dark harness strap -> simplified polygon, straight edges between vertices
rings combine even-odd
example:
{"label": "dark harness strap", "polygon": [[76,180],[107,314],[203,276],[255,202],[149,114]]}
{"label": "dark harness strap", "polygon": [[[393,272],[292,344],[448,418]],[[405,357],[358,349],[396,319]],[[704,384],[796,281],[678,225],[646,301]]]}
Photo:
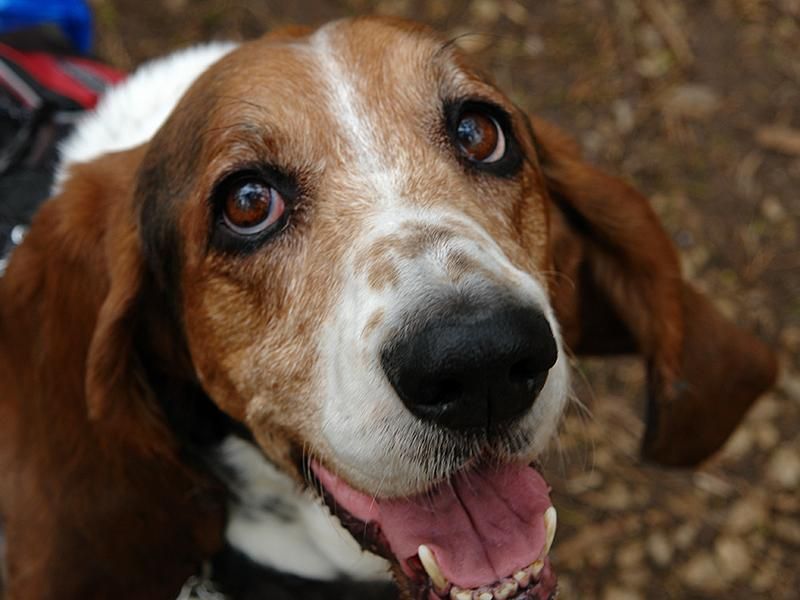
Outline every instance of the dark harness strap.
{"label": "dark harness strap", "polygon": [[398,596],[396,586],[390,582],[366,582],[343,579],[330,581],[314,580],[280,572],[255,563],[235,549],[228,546],[212,561],[212,574],[214,583],[220,591],[233,600],[259,600],[267,598],[271,600],[296,600],[300,598],[304,600],[396,600]]}

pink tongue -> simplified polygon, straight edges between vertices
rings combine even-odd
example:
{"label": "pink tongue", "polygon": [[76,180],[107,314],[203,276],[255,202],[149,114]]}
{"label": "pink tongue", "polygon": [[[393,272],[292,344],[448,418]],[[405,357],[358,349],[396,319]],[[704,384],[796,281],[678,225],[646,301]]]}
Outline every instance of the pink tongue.
{"label": "pink tongue", "polygon": [[545,545],[544,513],[550,505],[548,484],[533,468],[522,465],[507,465],[497,469],[472,470],[460,473],[426,493],[403,499],[374,499],[356,490],[315,463],[314,470],[323,485],[344,509],[361,521],[378,523],[402,567],[411,576],[406,561],[417,554],[419,545],[425,544],[433,551],[442,572],[449,581],[462,587],[477,587],[491,584],[529,565],[540,557]]}

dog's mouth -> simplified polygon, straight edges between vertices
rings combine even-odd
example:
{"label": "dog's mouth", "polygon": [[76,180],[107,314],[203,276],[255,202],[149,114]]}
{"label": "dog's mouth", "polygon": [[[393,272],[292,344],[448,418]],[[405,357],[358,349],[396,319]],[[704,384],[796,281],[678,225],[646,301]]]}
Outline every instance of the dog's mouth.
{"label": "dog's mouth", "polygon": [[406,498],[376,498],[356,490],[318,463],[312,462],[311,469],[320,484],[326,503],[362,547],[395,563],[406,578],[411,595],[418,600],[449,598],[453,600],[545,600],[556,596],[556,579],[548,558],[556,527],[556,512],[549,499],[549,487],[535,465],[515,465],[470,467],[437,484],[425,492]]}

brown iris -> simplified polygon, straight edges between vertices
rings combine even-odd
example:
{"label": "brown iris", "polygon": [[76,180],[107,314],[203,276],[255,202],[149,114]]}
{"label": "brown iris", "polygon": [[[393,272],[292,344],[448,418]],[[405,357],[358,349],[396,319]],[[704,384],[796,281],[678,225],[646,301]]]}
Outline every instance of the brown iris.
{"label": "brown iris", "polygon": [[260,233],[279,220],[285,210],[285,206],[283,198],[274,188],[259,180],[245,180],[233,186],[226,195],[223,207],[223,216],[227,225],[235,232],[244,235],[251,235]]}
{"label": "brown iris", "polygon": [[456,131],[456,138],[460,149],[467,158],[474,162],[489,163],[494,162],[502,158],[505,151],[505,139],[502,131],[493,117],[479,112],[469,111],[462,114],[458,123]]}

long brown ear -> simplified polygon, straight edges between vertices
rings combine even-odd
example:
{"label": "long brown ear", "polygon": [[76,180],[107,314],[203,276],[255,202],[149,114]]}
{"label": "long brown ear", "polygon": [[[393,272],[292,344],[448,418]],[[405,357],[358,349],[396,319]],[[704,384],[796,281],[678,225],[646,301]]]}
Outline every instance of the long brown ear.
{"label": "long brown ear", "polygon": [[558,277],[554,278],[552,295],[568,346],[578,354],[612,354],[638,352],[646,359],[648,376],[648,398],[645,435],[642,450],[644,457],[668,465],[691,465],[700,462],[721,447],[756,398],[774,383],[777,373],[776,357],[764,343],[724,318],[711,303],[682,279],[677,252],[646,199],[629,185],[583,162],[574,143],[554,126],[534,118],[533,126],[545,176],[554,208],[551,212],[551,250]]}
{"label": "long brown ear", "polygon": [[[80,185],[81,189],[77,195],[87,212],[93,212],[96,218],[95,227],[101,231],[100,243],[93,253],[100,257],[98,277],[106,282],[105,295],[100,306],[89,347],[86,365],[86,400],[90,418],[103,422],[103,429],[153,451],[162,436],[157,434],[164,426],[144,377],[135,345],[135,335],[142,327],[138,321],[144,277],[144,264],[133,202],[133,178],[143,153],[143,148],[103,157],[89,164],[77,167],[73,180],[65,184],[65,193],[72,193],[71,186]],[[81,212],[81,207],[75,205],[72,212]]]}
{"label": "long brown ear", "polygon": [[[148,398],[150,394],[140,370],[134,345],[135,319],[143,278],[143,263],[135,226],[126,217],[109,223],[103,246],[109,273],[109,289],[100,309],[88,353],[86,377],[86,397],[90,418],[104,421],[121,434],[134,423],[156,425],[159,421],[153,413]],[[131,436],[142,440],[140,435]]]}
{"label": "long brown ear", "polygon": [[24,242],[17,248],[0,285],[0,324],[3,336],[0,370],[15,376],[0,379],[0,395],[14,420],[2,425],[1,459],[11,456],[11,486],[3,487],[9,502],[9,564],[26,566],[11,572],[11,589],[26,590],[26,597],[93,596],[102,586],[134,581],[131,597],[173,598],[186,578],[220,547],[224,521],[224,493],[206,473],[183,458],[151,387],[173,400],[175,385],[155,376],[154,367],[166,369],[172,363],[168,345],[158,337],[169,317],[150,293],[138,232],[133,186],[142,150],[130,150],[75,166],[58,196],[45,203],[35,217]]}

